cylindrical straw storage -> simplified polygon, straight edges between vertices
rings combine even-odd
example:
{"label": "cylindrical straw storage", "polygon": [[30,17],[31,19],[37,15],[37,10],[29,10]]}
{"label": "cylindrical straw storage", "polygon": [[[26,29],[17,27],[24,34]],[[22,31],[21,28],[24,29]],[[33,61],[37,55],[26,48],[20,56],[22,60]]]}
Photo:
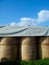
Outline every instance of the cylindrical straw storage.
{"label": "cylindrical straw storage", "polygon": [[21,39],[21,59],[25,61],[29,61],[35,59],[36,59],[36,44],[35,43],[36,41],[34,37],[25,37]]}
{"label": "cylindrical straw storage", "polygon": [[39,40],[39,58],[44,58],[42,59],[46,58],[49,58],[49,37],[41,37]]}
{"label": "cylindrical straw storage", "polygon": [[16,60],[17,56],[17,39],[15,38],[11,38],[7,37],[9,38],[4,38],[1,40],[0,47],[0,61],[8,60],[12,61]]}

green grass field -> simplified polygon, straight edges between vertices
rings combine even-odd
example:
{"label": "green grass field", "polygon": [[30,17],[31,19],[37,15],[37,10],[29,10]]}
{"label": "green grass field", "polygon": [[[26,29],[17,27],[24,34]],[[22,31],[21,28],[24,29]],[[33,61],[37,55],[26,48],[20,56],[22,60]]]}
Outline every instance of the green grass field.
{"label": "green grass field", "polygon": [[23,61],[21,61],[21,65],[49,65],[49,59],[45,59],[41,60],[42,59],[38,60],[35,60],[27,62]]}
{"label": "green grass field", "polygon": [[15,65],[49,65],[49,59],[42,59],[44,60],[40,59],[38,60],[33,60],[28,62],[24,61],[17,61],[11,62],[13,61],[7,62],[1,62],[4,63],[9,63],[14,64],[15,62]]}

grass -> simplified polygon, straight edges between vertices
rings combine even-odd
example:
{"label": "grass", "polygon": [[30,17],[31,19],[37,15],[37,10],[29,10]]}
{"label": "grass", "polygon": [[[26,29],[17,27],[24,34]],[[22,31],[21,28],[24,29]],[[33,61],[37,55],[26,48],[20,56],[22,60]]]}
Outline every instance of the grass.
{"label": "grass", "polygon": [[44,59],[42,60],[41,58],[40,60],[36,60],[30,61],[29,62],[21,61],[21,65],[49,65],[49,59]]}
{"label": "grass", "polygon": [[17,61],[19,60],[12,62],[14,61],[6,62],[1,62],[4,63],[10,63],[11,65],[15,63],[15,65],[49,65],[49,59],[42,59],[44,60],[40,59],[38,60],[34,60],[26,62],[27,61]]}

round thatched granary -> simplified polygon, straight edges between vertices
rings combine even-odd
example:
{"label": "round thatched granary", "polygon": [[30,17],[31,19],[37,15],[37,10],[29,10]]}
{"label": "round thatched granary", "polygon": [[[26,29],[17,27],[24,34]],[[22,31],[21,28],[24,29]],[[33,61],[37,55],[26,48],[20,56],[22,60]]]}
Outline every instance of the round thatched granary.
{"label": "round thatched granary", "polygon": [[25,38],[21,38],[21,59],[25,61],[29,61],[35,59],[36,59],[36,44],[35,43],[36,41],[34,37],[23,37]]}
{"label": "round thatched granary", "polygon": [[49,58],[49,37],[41,37],[39,40],[39,58],[44,58],[42,59],[46,58]]}
{"label": "round thatched granary", "polygon": [[0,61],[8,60],[13,61],[17,58],[17,39],[15,38],[11,38],[7,37],[9,38],[4,38],[1,40],[0,47]]}

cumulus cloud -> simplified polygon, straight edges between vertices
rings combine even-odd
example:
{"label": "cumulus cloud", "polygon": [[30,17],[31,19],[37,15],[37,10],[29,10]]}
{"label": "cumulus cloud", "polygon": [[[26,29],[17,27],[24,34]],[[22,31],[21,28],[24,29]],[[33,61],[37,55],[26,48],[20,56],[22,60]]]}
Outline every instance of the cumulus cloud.
{"label": "cumulus cloud", "polygon": [[38,19],[37,20],[38,22],[42,22],[49,21],[49,10],[41,10],[38,14]]}
{"label": "cumulus cloud", "polygon": [[25,18],[21,18],[20,20],[21,21],[17,23],[18,27],[19,25],[22,26],[26,26],[31,25],[35,25],[34,21],[35,22],[36,21],[32,18],[31,18],[23,17]]}
{"label": "cumulus cloud", "polygon": [[16,22],[14,22],[10,23],[11,26],[15,26],[16,24]]}
{"label": "cumulus cloud", "polygon": [[49,10],[41,10],[41,11],[37,13],[37,15],[38,13],[37,18],[24,17],[20,19],[20,22],[14,23],[16,22],[11,23],[12,27],[13,25],[22,26],[26,26],[30,25],[31,26],[35,26],[41,24],[41,23],[49,21]]}

